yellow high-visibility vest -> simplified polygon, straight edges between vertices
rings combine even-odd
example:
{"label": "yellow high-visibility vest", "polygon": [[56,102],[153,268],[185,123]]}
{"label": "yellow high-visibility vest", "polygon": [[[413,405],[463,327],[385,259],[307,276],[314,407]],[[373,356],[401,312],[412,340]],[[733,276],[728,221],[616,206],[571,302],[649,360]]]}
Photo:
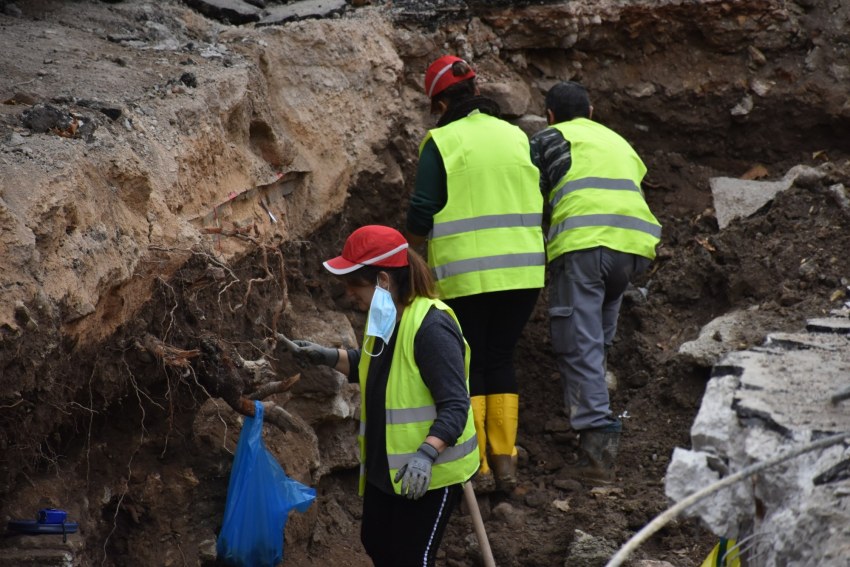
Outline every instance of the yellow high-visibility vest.
{"label": "yellow high-visibility vest", "polygon": [[[441,301],[419,296],[403,311],[387,383],[385,409],[386,449],[389,467],[390,480],[396,493],[400,494],[400,484],[393,481],[397,472],[415,453],[428,434],[430,428],[437,415],[436,407],[430,391],[423,381],[414,356],[414,339],[423,320],[432,306],[447,312],[460,327],[454,312]],[[446,447],[433,464],[430,490],[467,481],[476,471],[479,465],[478,444],[471,410],[469,411],[463,433],[453,446]],[[366,457],[365,433],[366,429],[366,385],[371,358],[365,352],[374,352],[375,337],[367,336],[363,342],[358,370],[361,393],[361,419],[358,439],[360,450],[360,495],[365,491],[366,475],[365,463]],[[465,375],[468,389],[470,350],[465,341]]]}
{"label": "yellow high-visibility vest", "polygon": [[740,556],[740,551],[734,539],[721,538],[718,543],[704,560],[700,567],[741,567]]}
{"label": "yellow high-visibility vest", "polygon": [[448,198],[445,207],[433,216],[433,228],[428,240],[428,262],[435,275],[439,296],[444,299],[512,289],[540,288],[544,285],[546,260],[542,229],[543,199],[539,187],[539,171],[531,162],[527,136],[519,128],[492,116],[476,111],[466,117],[431,131],[420,146],[420,154],[427,139],[434,139],[446,169]]}
{"label": "yellow high-visibility vest", "polygon": [[550,192],[549,197],[552,213],[547,245],[547,255],[550,262],[564,253],[603,246],[615,250],[638,255],[651,259],[655,258],[655,248],[660,240],[661,227],[646,203],[640,185],[647,168],[632,147],[619,135],[603,125],[583,117],[550,126],[559,130],[570,143],[571,166],[567,173]]}

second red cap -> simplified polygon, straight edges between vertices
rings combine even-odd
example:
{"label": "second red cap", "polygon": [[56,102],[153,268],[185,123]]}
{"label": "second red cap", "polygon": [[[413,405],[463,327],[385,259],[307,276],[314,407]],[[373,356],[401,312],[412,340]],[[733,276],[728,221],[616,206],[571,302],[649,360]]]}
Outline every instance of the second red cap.
{"label": "second red cap", "polygon": [[425,76],[425,91],[429,98],[432,98],[450,86],[459,82],[472,78],[476,76],[475,72],[471,69],[463,75],[459,76],[455,76],[452,72],[452,65],[457,62],[465,60],[449,54],[438,59],[431,64],[426,71]]}

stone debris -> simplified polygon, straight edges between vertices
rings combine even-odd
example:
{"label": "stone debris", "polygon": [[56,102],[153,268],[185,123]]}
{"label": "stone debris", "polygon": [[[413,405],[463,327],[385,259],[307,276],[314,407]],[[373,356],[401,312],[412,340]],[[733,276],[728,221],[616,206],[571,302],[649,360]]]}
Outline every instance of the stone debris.
{"label": "stone debris", "polygon": [[724,177],[716,177],[709,179],[719,229],[725,228],[733,220],[737,218],[744,218],[754,213],[774,198],[778,193],[792,187],[796,182],[803,183],[808,183],[811,178],[821,178],[826,174],[819,169],[807,166],[799,165],[790,169],[780,181],[761,181]]}
{"label": "stone debris", "polygon": [[67,111],[48,104],[37,104],[22,114],[22,122],[24,126],[37,133],[45,133],[54,129],[63,130],[70,128],[73,122],[73,116]]}
{"label": "stone debris", "polygon": [[[347,8],[347,2],[343,0],[303,0],[292,2],[276,2],[270,3],[263,0],[186,0],[186,4],[208,17],[233,25],[242,25],[255,23],[259,25],[276,25],[299,20],[315,18],[328,18],[343,14]],[[130,38],[120,38],[116,36],[112,41],[126,41]]]}
{"label": "stone debris", "polygon": [[596,567],[603,566],[611,556],[616,553],[618,546],[606,538],[599,537],[595,537],[580,530],[575,529],[575,538],[569,548],[569,555],[564,567]]}
{"label": "stone debris", "polygon": [[[849,400],[833,403],[830,398],[850,385],[850,317],[827,317],[808,320],[805,333],[771,333],[761,346],[731,353],[716,363],[691,432],[692,450],[676,448],[667,471],[665,488],[667,496],[677,501],[727,475],[826,436],[850,430]],[[850,546],[850,507],[847,502],[850,452],[843,444],[805,454],[719,492],[689,508],[689,514],[700,518],[718,537],[750,538],[747,547],[765,565],[789,564],[787,558],[794,557],[797,565],[835,565]]]}
{"label": "stone debris", "polygon": [[818,333],[833,333],[846,335],[850,334],[850,327],[845,320],[833,317],[827,318],[817,318],[808,320],[806,326],[807,331]]}
{"label": "stone debris", "polygon": [[40,133],[53,133],[62,137],[71,138],[81,138],[90,141],[97,126],[96,122],[92,119],[49,104],[37,104],[21,114],[21,123],[33,132]]}
{"label": "stone debris", "polygon": [[713,320],[702,328],[697,338],[684,343],[679,347],[678,351],[684,358],[693,363],[706,368],[711,368],[724,354],[737,349],[749,339],[753,325],[754,308],[746,310],[738,310],[723,315]]}
{"label": "stone debris", "polygon": [[268,7],[267,14],[258,21],[258,25],[272,25],[312,18],[327,18],[344,13],[347,3],[343,0],[304,0],[282,6]]}
{"label": "stone debris", "polygon": [[211,18],[226,22],[235,25],[240,25],[259,21],[262,15],[262,10],[256,6],[242,0],[185,0],[186,4],[203,14]]}
{"label": "stone debris", "polygon": [[562,512],[566,513],[570,512],[570,499],[569,498],[565,499],[557,499],[552,502],[553,507]]}
{"label": "stone debris", "polygon": [[850,210],[850,198],[848,195],[848,191],[842,183],[837,183],[829,187],[828,190],[840,208],[846,211]]}
{"label": "stone debris", "polygon": [[481,94],[490,98],[498,103],[503,117],[507,119],[517,118],[526,115],[526,113],[536,110],[541,113],[543,109],[535,109],[531,108],[532,99],[531,92],[527,84],[520,81],[495,81],[487,83],[481,83],[480,88]]}

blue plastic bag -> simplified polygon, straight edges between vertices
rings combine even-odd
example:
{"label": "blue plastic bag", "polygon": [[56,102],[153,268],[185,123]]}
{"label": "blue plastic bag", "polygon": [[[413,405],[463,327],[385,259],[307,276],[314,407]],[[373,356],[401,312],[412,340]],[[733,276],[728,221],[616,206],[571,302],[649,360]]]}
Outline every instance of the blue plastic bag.
{"label": "blue plastic bag", "polygon": [[217,557],[232,567],[274,567],[283,559],[283,533],[289,511],[293,508],[303,513],[316,497],[315,490],[287,477],[281,466],[265,447],[262,437],[263,407],[260,401],[255,401],[255,418],[245,417],[239,439],[230,478],[222,528],[217,540]]}

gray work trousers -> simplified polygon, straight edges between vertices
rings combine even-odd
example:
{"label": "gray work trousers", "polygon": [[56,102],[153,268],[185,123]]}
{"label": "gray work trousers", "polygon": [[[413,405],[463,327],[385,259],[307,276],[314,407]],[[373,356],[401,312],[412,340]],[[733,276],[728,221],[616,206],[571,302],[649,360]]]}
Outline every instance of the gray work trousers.
{"label": "gray work trousers", "polygon": [[610,425],[618,421],[611,414],[609,396],[605,379],[605,349],[613,343],[622,298],[632,275],[645,271],[651,260],[640,256],[616,251],[603,247],[565,253],[550,262],[549,308],[552,342],[555,351],[564,394],[564,403],[569,412],[572,429],[577,431]]}

